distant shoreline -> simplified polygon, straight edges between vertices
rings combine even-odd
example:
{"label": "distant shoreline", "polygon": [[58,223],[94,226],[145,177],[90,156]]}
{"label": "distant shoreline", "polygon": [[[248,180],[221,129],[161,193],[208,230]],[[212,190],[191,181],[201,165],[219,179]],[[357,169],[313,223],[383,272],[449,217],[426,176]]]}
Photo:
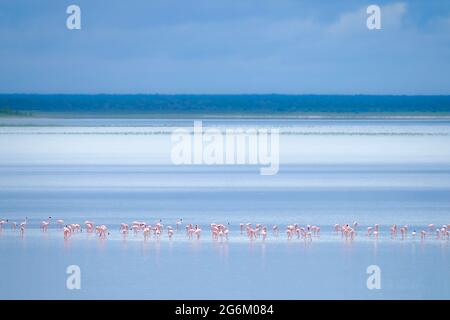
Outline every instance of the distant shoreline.
{"label": "distant shoreline", "polygon": [[21,114],[17,113],[5,114],[0,113],[0,119],[101,119],[143,119],[156,120],[161,119],[186,120],[190,119],[217,120],[225,119],[236,120],[310,120],[446,120],[450,120],[450,112],[442,113],[397,113],[393,112],[389,113],[318,113],[264,114],[255,114],[243,113],[241,114],[229,113],[218,114],[214,113],[187,113],[183,114],[163,113],[106,113],[100,112],[96,113],[90,112],[83,113],[65,112],[28,112]]}
{"label": "distant shoreline", "polygon": [[450,96],[356,95],[280,95],[276,94],[260,95],[108,95],[58,95],[20,94],[0,94],[0,116],[4,117],[75,118],[130,118],[153,119],[163,118],[172,119],[210,118],[215,119],[336,119],[424,119],[450,117]]}

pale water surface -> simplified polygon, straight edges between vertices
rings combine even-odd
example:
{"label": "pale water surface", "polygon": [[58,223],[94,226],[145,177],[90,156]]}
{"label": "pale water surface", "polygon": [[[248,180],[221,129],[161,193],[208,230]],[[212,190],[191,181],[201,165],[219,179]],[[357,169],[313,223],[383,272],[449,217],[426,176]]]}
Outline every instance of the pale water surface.
{"label": "pale water surface", "polygon": [[[174,127],[191,127],[192,121],[118,119],[112,120],[85,119],[47,120],[31,124],[19,119],[12,123],[2,119],[0,130],[0,218],[21,222],[27,215],[29,223],[24,236],[6,226],[0,233],[0,298],[61,298],[65,299],[94,298],[206,299],[225,298],[241,299],[364,298],[450,299],[450,265],[449,242],[430,235],[423,241],[410,235],[405,240],[389,238],[388,229],[389,224],[408,225],[410,231],[423,229],[430,223],[437,225],[450,224],[450,122],[427,120],[335,120],[312,121],[264,120],[240,122],[228,120],[214,120],[204,124],[223,128],[242,125],[281,128],[280,172],[274,176],[259,176],[259,166],[175,166],[170,163],[170,132]],[[188,240],[182,230],[170,241],[165,235],[159,240],[152,238],[145,242],[141,234],[124,238],[118,232],[119,223],[142,220],[174,225],[177,218],[200,225],[204,232],[200,240]],[[64,241],[61,231],[54,224],[45,234],[38,230],[39,222],[49,216],[71,223],[80,223],[87,219],[106,224],[112,232],[105,241],[84,232]],[[277,238],[271,232],[266,240],[250,241],[238,231],[241,223],[279,224],[282,230]],[[293,223],[321,225],[321,235],[309,243],[296,239],[286,241],[284,225]],[[334,223],[351,223],[356,220],[361,224],[355,241],[346,241],[332,231]],[[207,231],[210,222],[230,223],[231,234],[228,242],[213,241]],[[66,289],[66,267],[73,264],[81,266],[82,290]],[[382,271],[381,290],[368,290],[366,268],[370,265],[378,265]],[[382,227],[378,240],[364,236],[364,229],[376,223]]]}

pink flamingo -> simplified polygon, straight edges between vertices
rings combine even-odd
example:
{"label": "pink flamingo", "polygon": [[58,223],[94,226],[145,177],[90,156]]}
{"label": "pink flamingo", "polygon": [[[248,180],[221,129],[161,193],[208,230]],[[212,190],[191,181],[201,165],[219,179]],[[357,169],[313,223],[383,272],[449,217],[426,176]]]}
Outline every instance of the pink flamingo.
{"label": "pink flamingo", "polygon": [[200,239],[201,231],[201,230],[198,226],[197,224],[194,232],[197,238],[197,240]]}
{"label": "pink flamingo", "polygon": [[291,240],[292,238],[292,230],[289,228],[288,227],[286,231],[288,240]]}
{"label": "pink flamingo", "polygon": [[393,225],[392,225],[390,229],[391,237],[395,238],[397,234],[397,225],[395,224]]}
{"label": "pink flamingo", "polygon": [[98,226],[94,229],[96,229],[96,233],[98,234],[100,238],[106,238],[106,235],[107,233],[110,234],[106,231],[108,230],[106,226],[104,225],[100,225],[102,226]]}
{"label": "pink flamingo", "polygon": [[305,239],[305,241],[308,240],[311,242],[312,240],[312,236],[311,232],[306,232]]}
{"label": "pink flamingo", "polygon": [[64,239],[68,239],[71,235],[71,231],[69,227],[66,225],[63,229],[63,231]]}
{"label": "pink flamingo", "polygon": [[440,229],[440,233],[441,239],[445,239],[446,238],[446,234],[447,232],[446,227],[443,227]]}
{"label": "pink flamingo", "polygon": [[404,239],[406,234],[406,229],[403,227],[400,228],[401,238]]}
{"label": "pink flamingo", "polygon": [[277,225],[273,225],[272,229],[275,236],[278,236],[279,230],[278,226]]}
{"label": "pink flamingo", "polygon": [[224,233],[222,229],[220,227],[219,229],[218,236],[221,242],[222,240],[223,242]]}
{"label": "pink flamingo", "polygon": [[172,229],[173,228],[168,228],[168,235],[169,239],[172,239],[172,237],[174,233]]}
{"label": "pink flamingo", "polygon": [[157,227],[155,227],[154,231],[155,229],[154,233],[157,239],[159,239],[161,234],[161,229]]}
{"label": "pink flamingo", "polygon": [[119,232],[121,232],[123,234],[127,234],[129,229],[129,228],[128,224],[124,223],[121,223],[119,230]]}
{"label": "pink flamingo", "polygon": [[350,238],[352,240],[354,239],[355,233],[354,229],[347,224],[343,227],[343,233],[345,237],[346,241],[347,240]]}
{"label": "pink flamingo", "polygon": [[219,235],[219,228],[217,224],[213,223],[210,225],[212,238],[213,240],[217,240]]}
{"label": "pink flamingo", "polygon": [[150,228],[151,227],[147,226],[143,229],[144,240],[148,240],[147,239],[150,233]]}
{"label": "pink flamingo", "polygon": [[247,226],[247,235],[250,240],[254,240],[252,239],[256,238],[256,230],[252,228],[249,226]]}
{"label": "pink flamingo", "polygon": [[20,232],[23,237],[25,231],[26,225],[26,223],[22,222],[20,225]]}
{"label": "pink flamingo", "polygon": [[57,220],[57,224],[61,229],[64,225],[64,220],[60,219]]}
{"label": "pink flamingo", "polygon": [[139,226],[135,224],[132,224],[131,230],[132,229],[134,234],[136,235],[139,231]]}
{"label": "pink flamingo", "polygon": [[423,241],[426,237],[426,232],[427,231],[423,230],[421,232],[421,238]]}
{"label": "pink flamingo", "polygon": [[187,230],[187,235],[189,239],[193,239],[192,238],[195,232],[195,230],[192,224],[189,224]]}
{"label": "pink flamingo", "polygon": [[[87,219],[84,223],[86,227],[86,231],[89,233],[92,233],[94,230],[94,225],[95,227],[94,222],[88,220]],[[97,231],[98,229],[99,228],[95,228]]]}
{"label": "pink flamingo", "polygon": [[334,230],[336,233],[340,233],[338,232],[342,229],[341,228],[339,224],[335,224],[334,226]]}
{"label": "pink flamingo", "polygon": [[436,239],[440,239],[440,229],[438,228],[436,228]]}
{"label": "pink flamingo", "polygon": [[79,232],[81,230],[81,226],[78,224],[72,224],[70,225],[71,227],[72,232]]}
{"label": "pink flamingo", "polygon": [[320,232],[320,227],[314,225],[311,227],[312,235],[317,236],[318,236],[318,235]]}
{"label": "pink flamingo", "polygon": [[306,230],[304,229],[306,228],[300,227],[299,229],[299,233],[298,237],[306,238],[307,234]]}
{"label": "pink flamingo", "polygon": [[20,232],[21,236],[23,236],[25,231],[26,226],[28,221],[28,219],[26,216],[24,221],[20,223],[19,228],[20,228]]}
{"label": "pink flamingo", "polygon": [[262,238],[264,240],[265,240],[267,235],[267,228],[265,227],[264,226],[261,232]]}
{"label": "pink flamingo", "polygon": [[347,224],[346,224],[342,226],[341,227],[341,237],[344,237],[344,235],[347,239],[348,235],[348,229],[351,227]]}

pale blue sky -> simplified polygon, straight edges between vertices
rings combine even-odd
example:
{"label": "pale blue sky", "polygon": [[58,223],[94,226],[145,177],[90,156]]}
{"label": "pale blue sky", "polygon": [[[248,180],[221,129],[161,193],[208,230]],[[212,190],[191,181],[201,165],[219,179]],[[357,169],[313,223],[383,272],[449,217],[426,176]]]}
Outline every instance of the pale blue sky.
{"label": "pale blue sky", "polygon": [[[337,1],[263,0],[163,0],[97,1],[91,0],[49,1],[0,0],[0,93],[252,93],[407,94],[450,94],[450,1],[427,0],[383,1],[341,0]],[[382,9],[382,30],[370,31],[366,28],[366,6],[377,3]],[[66,30],[66,7],[71,4],[78,4],[82,11],[82,29],[73,31]]]}

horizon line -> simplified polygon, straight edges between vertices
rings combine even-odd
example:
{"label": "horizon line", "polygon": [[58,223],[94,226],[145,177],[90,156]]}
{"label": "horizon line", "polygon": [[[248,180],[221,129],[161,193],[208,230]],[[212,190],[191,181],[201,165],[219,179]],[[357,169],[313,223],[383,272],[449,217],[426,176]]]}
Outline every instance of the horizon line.
{"label": "horizon line", "polygon": [[0,95],[35,95],[40,96],[51,95],[58,96],[56,95],[67,96],[73,95],[96,96],[125,96],[123,95],[136,96],[375,96],[373,97],[380,96],[407,97],[433,97],[438,96],[445,97],[449,97],[450,93],[442,94],[416,94],[400,93],[396,94],[388,93],[348,93],[100,93],[40,93],[28,92],[4,93],[0,92]]}

